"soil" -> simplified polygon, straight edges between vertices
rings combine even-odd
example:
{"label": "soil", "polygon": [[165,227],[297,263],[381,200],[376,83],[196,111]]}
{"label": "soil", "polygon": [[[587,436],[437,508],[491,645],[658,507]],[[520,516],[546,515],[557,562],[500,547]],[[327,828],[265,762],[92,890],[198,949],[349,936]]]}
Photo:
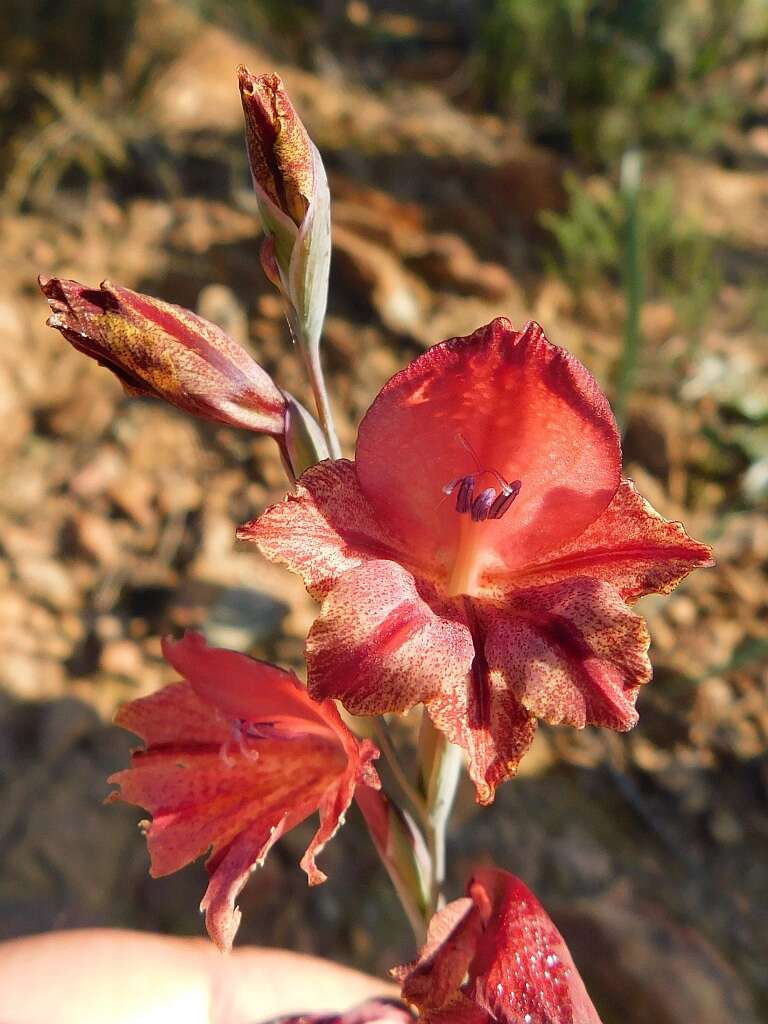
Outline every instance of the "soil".
{"label": "soil", "polygon": [[[95,282],[107,278],[198,310],[250,347],[281,385],[310,404],[275,295],[259,267],[259,226],[248,188],[233,67],[268,70],[271,60],[223,31],[180,18],[155,28],[155,46],[172,34],[176,52],[125,120],[133,161],[113,176],[72,182],[66,174],[6,212],[0,234],[0,416],[0,643],[0,938],[60,927],[111,924],[197,935],[204,870],[200,864],[166,880],[151,881],[135,808],[103,806],[107,775],[124,765],[133,739],[109,724],[118,703],[151,692],[172,677],[160,656],[160,636],[190,626],[203,626],[210,640],[302,669],[302,644],[315,609],[298,581],[234,539],[234,528],[284,493],[279,458],[271,441],[185,419],[169,407],[125,397],[114,379],[44,326],[46,308],[34,282],[37,272]],[[654,169],[680,186],[685,205],[733,266],[692,333],[673,301],[653,297],[643,311],[644,349],[630,402],[625,444],[626,472],[661,512],[715,546],[718,567],[697,573],[668,598],[647,598],[640,607],[650,624],[655,679],[639,699],[640,723],[629,736],[542,728],[517,780],[504,785],[492,810],[480,810],[464,786],[450,839],[451,883],[457,895],[472,865],[492,861],[523,876],[560,923],[606,1023],[768,1021],[768,927],[764,913],[768,856],[768,620],[765,422],[768,417],[768,352],[748,276],[767,267],[768,164],[753,157],[734,169],[679,154]],[[353,452],[356,423],[386,378],[426,346],[504,314],[518,325],[533,317],[591,368],[610,394],[620,356],[624,306],[619,290],[605,286],[574,294],[543,265],[539,211],[564,208],[563,158],[525,142],[512,124],[458,110],[433,87],[409,83],[376,93],[342,77],[277,66],[327,162],[334,199],[334,263],[324,354],[343,447]],[[297,865],[308,831],[300,828],[280,843],[242,895],[243,923],[239,939],[317,952],[381,973],[412,954],[407,928],[356,816],[322,855],[329,882],[310,892]],[[401,725],[406,744],[414,723]]]}

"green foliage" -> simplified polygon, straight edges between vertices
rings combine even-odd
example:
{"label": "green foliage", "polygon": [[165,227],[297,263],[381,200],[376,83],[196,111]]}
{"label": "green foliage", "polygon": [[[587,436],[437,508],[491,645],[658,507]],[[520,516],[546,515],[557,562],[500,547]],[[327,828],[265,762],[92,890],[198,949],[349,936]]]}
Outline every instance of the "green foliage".
{"label": "green foliage", "polygon": [[621,0],[495,0],[478,45],[477,76],[486,99],[524,119],[533,138],[554,141],[596,166],[610,165],[628,148],[677,144],[700,151],[710,151],[749,106],[750,98],[726,71],[744,55],[760,53],[768,40],[768,4],[754,0]]}
{"label": "green foliage", "polygon": [[[696,327],[700,316],[705,314],[720,282],[713,242],[696,225],[680,214],[675,191],[670,182],[642,183],[637,195],[637,224],[640,258],[646,296],[652,298],[666,297],[674,300],[688,327]],[[584,181],[570,172],[564,179],[570,205],[563,215],[546,210],[541,216],[541,222],[553,235],[558,250],[553,266],[576,291],[606,283],[620,285],[625,251],[627,218],[626,202],[621,190],[602,178]]]}

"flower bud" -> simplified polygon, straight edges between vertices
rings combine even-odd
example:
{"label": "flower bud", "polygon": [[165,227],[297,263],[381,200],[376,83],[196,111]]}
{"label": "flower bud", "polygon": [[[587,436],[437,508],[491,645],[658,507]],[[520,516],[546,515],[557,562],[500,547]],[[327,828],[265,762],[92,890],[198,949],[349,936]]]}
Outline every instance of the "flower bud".
{"label": "flower bud", "polygon": [[314,147],[285,90],[280,77],[272,73],[254,77],[242,65],[238,71],[246,128],[246,144],[255,187],[269,201],[293,221],[297,228],[301,227],[314,192]]}
{"label": "flower bud", "polygon": [[115,373],[128,394],[156,396],[196,416],[283,439],[286,415],[286,398],[273,381],[247,352],[218,327],[186,309],[103,281],[99,288],[90,288],[72,280],[40,277],[39,284],[53,311],[46,324],[59,330],[72,345]]}
{"label": "flower bud", "polygon": [[262,224],[267,238],[262,250],[262,263],[269,278],[282,292],[293,337],[303,352],[305,360],[311,361],[318,346],[327,302],[331,244],[329,190],[321,158],[285,91],[280,77],[273,74],[255,76],[242,66],[237,70],[245,121],[246,145]]}

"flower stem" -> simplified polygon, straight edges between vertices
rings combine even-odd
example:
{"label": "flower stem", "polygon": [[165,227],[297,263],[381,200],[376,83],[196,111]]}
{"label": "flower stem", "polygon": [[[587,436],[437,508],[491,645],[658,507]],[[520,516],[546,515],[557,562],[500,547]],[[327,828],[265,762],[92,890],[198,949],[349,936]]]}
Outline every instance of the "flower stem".
{"label": "flower stem", "polygon": [[449,742],[433,724],[426,711],[422,718],[419,745],[421,760],[421,785],[427,811],[426,839],[431,865],[430,915],[444,904],[444,888],[446,869],[446,831],[457,788],[463,758],[460,748]]}
{"label": "flower stem", "polygon": [[412,809],[424,827],[428,826],[428,814],[425,801],[418,789],[410,781],[401,763],[393,742],[386,722],[383,717],[375,718],[373,729],[375,739],[400,789],[411,805]]}
{"label": "flower stem", "polygon": [[319,421],[325,436],[331,458],[336,459],[341,458],[341,450],[333,419],[320,357],[319,344],[307,344],[303,338],[299,346],[313,395]]}

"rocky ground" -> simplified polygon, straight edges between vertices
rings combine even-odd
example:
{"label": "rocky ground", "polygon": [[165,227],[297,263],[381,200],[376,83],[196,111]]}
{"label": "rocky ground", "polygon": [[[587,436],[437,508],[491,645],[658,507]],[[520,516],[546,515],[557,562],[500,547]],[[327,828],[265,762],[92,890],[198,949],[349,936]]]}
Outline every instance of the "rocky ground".
{"label": "rocky ground", "polygon": [[[156,403],[125,399],[112,377],[71,350],[44,324],[46,309],[33,281],[37,271],[97,282],[105,277],[196,309],[244,342],[287,390],[305,394],[278,303],[258,264],[259,231],[239,149],[240,113],[232,69],[240,62],[264,71],[271,61],[217,28],[173,23],[153,26],[153,40],[172,39],[176,55],[145,91],[124,127],[91,113],[100,130],[125,130],[156,188],[118,190],[97,179],[77,190],[36,180],[34,201],[7,207],[2,226],[0,430],[0,770],[0,936],[86,924],[117,924],[196,934],[204,871],[199,865],[174,878],[150,882],[133,809],[102,806],[106,776],[123,765],[132,740],[107,724],[118,703],[153,690],[170,676],[160,657],[159,637],[187,626],[204,626],[210,640],[302,667],[302,642],[315,610],[297,581],[234,540],[233,528],[283,493],[282,471],[271,442],[193,422]],[[730,268],[692,339],[673,302],[653,298],[642,311],[645,345],[625,436],[627,471],[661,512],[714,545],[719,567],[692,576],[671,598],[643,601],[653,638],[654,682],[640,698],[641,723],[628,737],[543,729],[517,780],[503,787],[494,810],[480,812],[463,789],[451,849],[456,891],[471,865],[490,859],[524,877],[560,921],[608,1024],[768,1020],[768,933],[764,912],[768,842],[768,685],[767,356],[764,308],[745,281],[766,269],[768,176],[755,135],[752,155],[730,168],[680,155],[659,163],[654,172],[678,185],[681,208],[699,220]],[[533,317],[584,360],[610,390],[620,350],[623,303],[617,290],[589,288],[576,299],[560,279],[542,270],[539,210],[564,208],[563,166],[550,151],[530,146],[503,120],[461,112],[426,85],[382,97],[338,78],[279,67],[327,161],[334,198],[334,264],[325,353],[343,445],[351,453],[357,420],[388,376],[425,346],[505,314],[518,324]],[[244,892],[242,940],[305,948],[380,971],[410,955],[408,935],[358,821],[352,821],[324,855],[329,883],[308,893],[296,863],[303,848],[300,830],[281,843]]]}

